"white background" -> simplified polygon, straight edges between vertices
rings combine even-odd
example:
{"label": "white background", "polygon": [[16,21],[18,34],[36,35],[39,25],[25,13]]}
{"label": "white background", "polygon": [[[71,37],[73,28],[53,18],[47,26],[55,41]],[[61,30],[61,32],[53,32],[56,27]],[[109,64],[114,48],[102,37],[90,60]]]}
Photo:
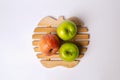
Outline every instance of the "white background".
{"label": "white background", "polygon": [[[120,0],[0,0],[0,80],[120,80]],[[85,23],[85,25],[89,28],[90,38],[90,44],[86,53],[84,57],[82,58],[80,63],[75,67],[70,69],[62,67],[57,67],[49,69],[46,68],[41,65],[35,55],[33,51],[31,41],[32,43],[32,37],[33,30],[36,26],[40,19],[44,17],[49,15],[57,18],[59,16],[63,15],[67,18],[72,16],[76,16],[80,18],[82,18]]]}

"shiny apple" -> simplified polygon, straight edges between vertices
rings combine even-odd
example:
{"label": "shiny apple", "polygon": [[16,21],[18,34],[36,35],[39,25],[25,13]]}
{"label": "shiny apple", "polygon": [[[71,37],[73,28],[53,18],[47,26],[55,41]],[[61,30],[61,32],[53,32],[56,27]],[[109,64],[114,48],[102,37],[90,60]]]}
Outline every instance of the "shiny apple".
{"label": "shiny apple", "polygon": [[68,42],[63,44],[62,44],[59,50],[59,54],[60,58],[66,61],[71,62],[69,61],[73,61],[78,57],[79,53],[79,50],[77,46],[73,43]]}
{"label": "shiny apple", "polygon": [[77,30],[76,24],[73,22],[69,20],[66,20],[64,21],[58,25],[57,30],[57,34],[61,39],[67,41],[65,40],[69,40],[73,38],[76,34]]}
{"label": "shiny apple", "polygon": [[54,54],[58,51],[59,47],[59,40],[57,36],[53,34],[46,34],[43,36],[42,37],[40,40],[39,45],[40,52],[41,52],[46,55],[49,56]]}

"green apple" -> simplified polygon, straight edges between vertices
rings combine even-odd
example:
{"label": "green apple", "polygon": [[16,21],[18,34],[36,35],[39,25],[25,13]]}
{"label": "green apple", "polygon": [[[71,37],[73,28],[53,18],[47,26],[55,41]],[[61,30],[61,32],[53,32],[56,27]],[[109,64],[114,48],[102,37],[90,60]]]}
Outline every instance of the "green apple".
{"label": "green apple", "polygon": [[79,50],[77,46],[73,43],[68,42],[63,44],[62,44],[59,50],[59,54],[60,58],[64,60],[64,61],[68,61],[69,62],[73,61],[77,58],[79,54]]}
{"label": "green apple", "polygon": [[64,20],[63,22],[58,25],[57,30],[57,34],[61,39],[67,41],[65,40],[70,40],[71,39],[76,35],[77,29],[76,24],[73,22],[69,20]]}

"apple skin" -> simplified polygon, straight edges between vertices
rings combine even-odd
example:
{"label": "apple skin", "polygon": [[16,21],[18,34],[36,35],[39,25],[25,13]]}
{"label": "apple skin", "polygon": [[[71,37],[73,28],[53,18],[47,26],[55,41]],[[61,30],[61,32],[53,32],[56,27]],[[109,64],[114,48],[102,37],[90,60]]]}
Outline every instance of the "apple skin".
{"label": "apple skin", "polygon": [[41,53],[47,56],[50,56],[54,54],[58,51],[59,47],[59,40],[57,36],[53,34],[44,34],[46,35],[42,36],[42,39],[41,37],[38,47],[39,45],[40,52],[43,52]]}
{"label": "apple skin", "polygon": [[58,25],[57,30],[57,34],[62,40],[66,41],[71,39],[76,35],[77,29],[76,24],[73,22],[69,20],[64,20],[63,22]]}
{"label": "apple skin", "polygon": [[79,54],[79,50],[77,46],[73,43],[68,42],[63,44],[62,44],[59,50],[59,54],[60,58],[64,60],[64,61],[68,61],[69,62],[73,61],[77,58]]}

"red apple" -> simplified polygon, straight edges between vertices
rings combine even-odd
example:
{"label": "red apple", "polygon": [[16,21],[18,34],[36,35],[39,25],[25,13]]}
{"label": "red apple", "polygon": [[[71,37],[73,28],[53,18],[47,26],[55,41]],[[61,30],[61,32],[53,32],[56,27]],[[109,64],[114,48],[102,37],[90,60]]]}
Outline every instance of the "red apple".
{"label": "red apple", "polygon": [[54,54],[58,51],[59,47],[59,40],[57,36],[53,34],[46,34],[43,36],[42,37],[40,40],[39,46],[40,52],[41,52],[46,55],[49,56]]}

